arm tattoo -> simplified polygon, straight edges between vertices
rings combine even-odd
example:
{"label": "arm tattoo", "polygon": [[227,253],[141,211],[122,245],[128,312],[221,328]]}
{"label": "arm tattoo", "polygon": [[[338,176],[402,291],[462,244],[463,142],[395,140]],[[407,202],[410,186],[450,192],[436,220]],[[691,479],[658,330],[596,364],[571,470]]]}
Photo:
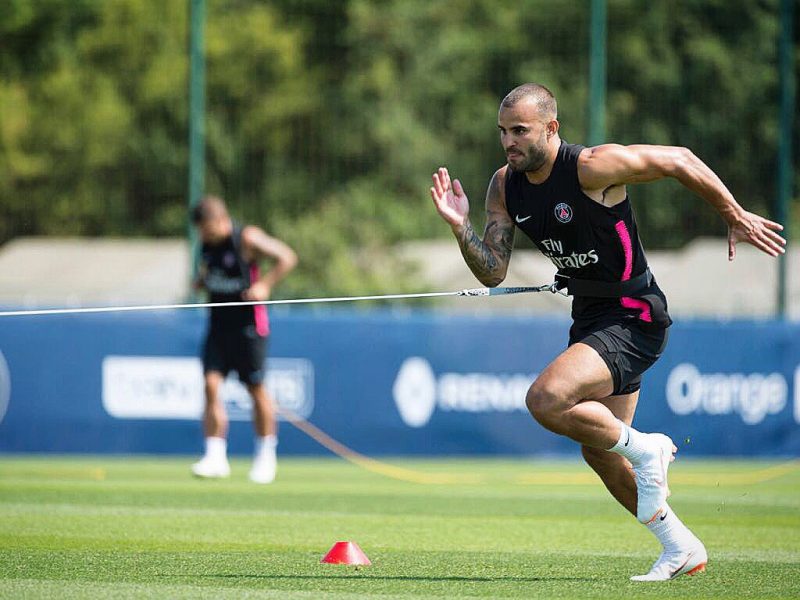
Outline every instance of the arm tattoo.
{"label": "arm tattoo", "polygon": [[492,277],[494,272],[498,265],[497,259],[485,244],[481,240],[469,222],[462,235],[458,240],[462,254],[468,266],[479,280],[483,281]]}
{"label": "arm tattoo", "polygon": [[489,213],[487,213],[487,224],[484,236],[484,240],[489,240],[503,261],[508,261],[512,252],[514,236],[514,230],[513,226],[505,227],[500,223]]}
{"label": "arm tattoo", "polygon": [[480,282],[488,286],[497,286],[505,277],[513,246],[514,234],[514,224],[504,214],[504,209],[497,205],[502,201],[501,195],[500,180],[497,174],[490,183],[490,188],[487,194],[487,216],[483,239],[480,239],[469,221],[458,237],[459,247],[467,265]]}

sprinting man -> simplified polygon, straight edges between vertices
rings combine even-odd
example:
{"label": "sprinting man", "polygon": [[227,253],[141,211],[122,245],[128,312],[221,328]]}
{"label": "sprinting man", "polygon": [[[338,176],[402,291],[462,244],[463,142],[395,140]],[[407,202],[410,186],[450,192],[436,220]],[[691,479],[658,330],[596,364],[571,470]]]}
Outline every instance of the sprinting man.
{"label": "sprinting man", "polygon": [[533,417],[544,427],[581,444],[583,456],[615,498],[656,536],[664,550],[647,574],[631,578],[638,581],[666,580],[703,571],[707,562],[706,548],[668,506],[667,469],[677,449],[665,434],[639,432],[631,426],[639,396],[641,376],[664,352],[670,320],[665,297],[649,270],[625,185],[672,177],[713,206],[728,224],[728,258],[733,261],[737,242],[747,242],[774,258],[784,252],[785,240],[777,233],[783,226],[744,210],[713,171],[686,148],[645,145],[625,146],[610,144],[587,148],[560,140],[555,96],[544,86],[531,83],[514,88],[501,102],[497,123],[507,162],[492,176],[486,196],[486,226],[482,240],[470,224],[468,199],[458,179],[452,181],[446,167],[434,172],[431,193],[437,211],[452,229],[467,265],[484,286],[497,286],[506,277],[516,228],[520,228],[557,267],[557,280],[574,298],[568,348],[545,368],[529,390],[525,401]]}
{"label": "sprinting man", "polygon": [[[191,467],[197,477],[210,478],[228,477],[230,473],[226,441],[228,422],[226,411],[220,399],[220,388],[227,374],[234,369],[252,397],[254,410],[255,448],[253,463],[249,475],[251,481],[262,484],[272,483],[276,473],[276,421],[272,399],[263,384],[267,342],[270,331],[266,305],[228,307],[212,307],[202,356],[205,384],[204,432],[205,436],[205,455]],[[241,227],[230,218],[223,200],[209,195],[193,209],[192,218],[202,240],[202,259],[200,267],[198,285],[208,290],[210,302],[261,301],[269,299],[273,287],[297,265],[297,256],[289,246],[254,226]],[[275,263],[264,275],[259,274],[259,262],[263,259],[271,259]]]}

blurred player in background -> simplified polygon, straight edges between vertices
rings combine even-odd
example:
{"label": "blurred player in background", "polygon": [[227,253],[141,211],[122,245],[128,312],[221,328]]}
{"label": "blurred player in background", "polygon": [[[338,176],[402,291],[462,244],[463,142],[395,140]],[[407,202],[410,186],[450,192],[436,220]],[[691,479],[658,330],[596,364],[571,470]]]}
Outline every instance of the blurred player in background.
{"label": "blurred player in background", "polygon": [[[229,371],[236,371],[252,398],[254,409],[255,449],[253,463],[249,475],[252,482],[267,484],[274,480],[276,472],[277,427],[273,400],[263,385],[269,326],[267,311],[264,305],[227,307],[211,307],[202,358],[205,383],[205,405],[204,414],[205,454],[191,469],[197,477],[212,478],[227,477],[230,473],[227,451],[228,418],[219,394],[221,385]],[[270,236],[256,226],[242,226],[231,220],[223,200],[209,195],[194,208],[191,216],[202,240],[202,255],[197,285],[208,292],[210,302],[263,301],[269,299],[274,286],[293,270],[297,263],[296,253],[286,244]],[[263,275],[259,275],[259,260],[269,259],[275,262]]]}
{"label": "blurred player in background", "polygon": [[743,209],[714,172],[686,148],[644,145],[625,146],[610,144],[587,148],[560,140],[555,97],[543,85],[526,84],[512,90],[500,104],[498,126],[507,161],[491,178],[486,198],[486,224],[482,240],[470,224],[468,199],[459,181],[441,167],[433,176],[432,198],[439,214],[451,227],[468,267],[485,286],[496,286],[505,279],[518,226],[557,267],[557,280],[573,297],[569,347],[543,370],[528,392],[526,402],[533,417],[546,428],[581,443],[584,459],[596,471],[612,495],[656,536],[664,550],[647,574],[631,578],[640,581],[664,580],[705,570],[707,555],[704,545],[678,518],[668,504],[667,470],[676,449],[668,435],[641,432],[631,427],[639,395],[641,376],[660,356],[665,347],[670,320],[664,295],[650,274],[625,186],[671,177],[710,203],[728,224],[728,257],[734,259],[736,242],[747,242],[773,257],[784,252],[785,241],[777,232],[782,226]]}

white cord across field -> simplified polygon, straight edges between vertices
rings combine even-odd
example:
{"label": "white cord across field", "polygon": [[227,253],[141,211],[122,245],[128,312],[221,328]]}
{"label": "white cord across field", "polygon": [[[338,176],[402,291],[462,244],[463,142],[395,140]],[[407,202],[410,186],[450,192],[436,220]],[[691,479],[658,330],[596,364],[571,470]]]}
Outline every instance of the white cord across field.
{"label": "white cord across field", "polygon": [[555,293],[566,294],[556,288],[556,283],[530,287],[508,287],[463,289],[458,291],[359,296],[308,298],[256,301],[186,303],[168,304],[66,308],[59,308],[20,310],[0,311],[1,317],[79,314],[166,310],[200,308],[269,305],[306,304],[346,302],[374,300],[387,300],[457,296],[478,297],[549,291]]}
{"label": "white cord across field", "polygon": [[[332,297],[221,303],[217,302],[146,305],[64,308],[0,311],[0,317],[21,317],[25,316],[83,314],[220,307],[266,305],[329,303],[374,300],[387,300],[454,296],[475,297],[491,296],[549,291],[566,295],[553,283],[531,287],[506,287],[465,289],[457,291],[340,297]],[[308,421],[284,409],[278,409],[293,425],[338,456],[362,468],[382,476],[413,483],[446,485],[451,484],[481,484],[481,479],[469,476],[438,473],[425,473],[389,464],[359,453],[339,442]],[[105,478],[105,472],[101,470],[98,479]]]}

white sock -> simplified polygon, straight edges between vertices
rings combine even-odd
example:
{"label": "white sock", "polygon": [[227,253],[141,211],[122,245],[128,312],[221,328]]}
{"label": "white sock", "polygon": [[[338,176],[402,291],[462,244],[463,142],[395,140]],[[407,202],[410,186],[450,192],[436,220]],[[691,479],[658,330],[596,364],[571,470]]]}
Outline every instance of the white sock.
{"label": "white sock", "polygon": [[224,437],[205,437],[206,456],[218,460],[227,460],[227,442]]}
{"label": "white sock", "polygon": [[626,458],[636,467],[641,462],[643,457],[649,452],[650,444],[647,437],[647,434],[640,432],[621,421],[617,420],[621,427],[619,440],[614,446],[608,449],[608,451],[616,453]]}
{"label": "white sock", "polygon": [[274,454],[278,443],[276,435],[268,435],[263,437],[257,436],[255,439],[255,449],[254,454],[257,456],[268,453]]}
{"label": "white sock", "polygon": [[666,512],[649,523],[645,525],[650,532],[657,538],[662,545],[665,551],[676,551],[686,547],[695,537],[689,529],[682,522],[667,503],[664,506]]}

